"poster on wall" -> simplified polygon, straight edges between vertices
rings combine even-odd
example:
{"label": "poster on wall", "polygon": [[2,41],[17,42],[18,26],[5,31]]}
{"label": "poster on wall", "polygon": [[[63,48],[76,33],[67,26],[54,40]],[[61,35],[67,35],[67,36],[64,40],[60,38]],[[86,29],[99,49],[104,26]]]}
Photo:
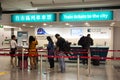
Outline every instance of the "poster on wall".
{"label": "poster on wall", "polygon": [[18,46],[27,46],[28,42],[28,32],[18,31],[17,34],[17,38]]}
{"label": "poster on wall", "polygon": [[110,36],[111,28],[104,28],[94,27],[92,28],[86,28],[87,34],[91,34],[92,37],[96,39],[106,39],[110,38]]}
{"label": "poster on wall", "polygon": [[36,32],[35,30],[38,41],[39,40],[46,40],[47,35],[48,36],[51,36],[53,39],[53,36],[48,33],[47,32],[45,28],[37,28]]}
{"label": "poster on wall", "polygon": [[47,34],[45,30],[42,28],[38,28],[37,31],[37,35],[43,35]]}
{"label": "poster on wall", "polygon": [[78,41],[81,37],[82,36],[87,36],[87,34],[91,34],[91,38],[92,37],[94,41],[94,45],[98,46],[102,46],[100,45],[104,46],[107,45],[105,46],[109,46],[109,44],[111,44],[112,37],[111,33],[112,35],[112,28],[110,27],[64,27],[66,28],[60,27],[47,27],[43,28],[44,30],[47,34],[41,34],[41,35],[39,34],[38,36],[37,31],[39,28],[35,28],[35,35],[36,35],[38,39],[40,44],[38,45],[43,45],[47,43],[46,37],[47,35],[51,35],[54,42],[56,42],[55,34],[57,33],[61,35],[61,37],[62,37],[73,44],[75,43],[76,45]]}
{"label": "poster on wall", "polygon": [[36,36],[40,36],[40,39],[45,39],[44,35],[45,36],[48,35],[52,35],[53,36],[57,33],[61,35],[61,36],[65,38],[72,39],[79,38],[84,35],[85,37],[87,34],[91,34],[91,37],[95,39],[107,39],[111,37],[111,28],[109,27],[101,27],[103,28],[99,27],[78,27],[66,28],[62,29],[64,28],[52,28],[46,27],[48,28],[36,28],[35,30],[35,34]]}
{"label": "poster on wall", "polygon": [[72,29],[71,30],[71,36],[82,36],[83,34],[83,30],[79,28],[80,29],[75,28],[77,29],[74,28]]}

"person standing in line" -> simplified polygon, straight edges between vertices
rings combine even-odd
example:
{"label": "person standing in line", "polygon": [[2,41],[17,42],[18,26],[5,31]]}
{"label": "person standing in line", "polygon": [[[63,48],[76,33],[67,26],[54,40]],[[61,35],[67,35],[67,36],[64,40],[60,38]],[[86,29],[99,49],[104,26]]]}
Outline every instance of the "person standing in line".
{"label": "person standing in line", "polygon": [[83,43],[85,36],[83,36],[79,39],[78,44],[79,45],[83,46]]}
{"label": "person standing in line", "polygon": [[37,52],[36,45],[38,45],[38,41],[36,40],[37,39],[32,36],[30,36],[29,39],[29,49],[28,49],[30,60],[30,64],[31,68],[29,69],[33,70],[31,69],[36,69],[36,64],[37,66],[36,62],[37,64],[36,60]]}
{"label": "person standing in line", "polygon": [[[84,52],[88,52],[88,50],[89,50],[91,45],[93,45],[93,40],[90,36],[90,34],[86,34],[88,35],[82,39],[81,44],[82,48]],[[82,59],[82,63],[84,64],[88,64],[88,59],[86,58],[84,59]],[[83,53],[83,56],[88,56],[88,53]]]}
{"label": "person standing in line", "polygon": [[[84,53],[81,52],[84,52],[84,46],[83,48],[84,44],[84,40],[85,36],[82,36],[78,41],[78,45],[81,45],[83,47],[81,48],[80,49],[81,54],[80,52],[81,56],[85,56]],[[84,63],[83,64],[84,58],[81,58],[83,65]]]}
{"label": "person standing in line", "polygon": [[50,66],[50,70],[53,70],[54,68],[54,57],[53,59],[54,53],[54,45],[53,41],[50,36],[47,36],[48,43],[47,47],[48,53],[48,57],[49,55],[48,59]]}
{"label": "person standing in line", "polygon": [[16,62],[17,60],[15,56],[17,48],[16,36],[14,35],[11,36],[10,47],[10,52],[11,60],[10,60],[12,67],[15,67],[16,66]]}
{"label": "person standing in line", "polygon": [[62,58],[58,58],[59,64],[60,64],[61,72],[64,73],[65,71],[65,63],[64,58],[61,57],[64,56],[64,47],[65,39],[60,36],[59,34],[55,34],[55,36],[57,40],[56,45],[56,50],[58,51],[58,55]]}

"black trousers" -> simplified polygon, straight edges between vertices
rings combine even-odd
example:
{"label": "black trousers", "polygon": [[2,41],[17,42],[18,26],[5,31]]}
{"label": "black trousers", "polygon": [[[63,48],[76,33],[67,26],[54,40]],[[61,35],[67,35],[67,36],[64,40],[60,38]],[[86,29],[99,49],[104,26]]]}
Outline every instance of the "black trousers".
{"label": "black trousers", "polygon": [[[87,57],[88,57],[88,49],[87,48],[83,48],[83,52],[86,52],[81,55]],[[83,64],[88,64],[88,58],[83,58],[82,61]]]}
{"label": "black trousers", "polygon": [[54,68],[54,58],[48,58],[49,64],[50,64],[50,68]]}
{"label": "black trousers", "polygon": [[[83,64],[88,64],[88,59],[87,58],[83,58],[82,61]],[[88,55],[89,54],[84,54],[82,55],[87,57]]]}

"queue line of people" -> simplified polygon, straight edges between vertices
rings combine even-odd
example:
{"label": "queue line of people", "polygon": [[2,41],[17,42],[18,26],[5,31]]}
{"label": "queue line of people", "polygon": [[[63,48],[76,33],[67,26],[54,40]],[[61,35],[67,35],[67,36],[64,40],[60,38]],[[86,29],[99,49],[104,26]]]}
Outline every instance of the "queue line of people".
{"label": "queue line of people", "polygon": [[[48,37],[46,38],[48,42],[47,49],[48,53],[49,54],[47,55],[52,57],[48,57],[48,61],[50,66],[50,70],[52,69],[53,71],[54,67],[54,58],[52,56],[56,55],[60,56],[64,56],[65,55],[64,52],[65,51],[64,44],[66,42],[65,39],[60,36],[60,34],[55,34],[55,36],[57,40],[56,45],[54,45],[54,43],[51,37],[50,36],[46,36]],[[37,68],[37,64],[36,60],[37,52],[36,45],[38,45],[38,42],[36,38],[32,36],[29,36],[29,45],[28,50],[30,61],[30,69],[33,70],[31,69],[35,69]],[[90,47],[90,45],[93,45],[93,40],[90,36],[90,34],[89,34],[85,37],[86,36],[81,37],[79,41],[78,40],[78,45],[81,45],[82,47],[82,49],[86,49],[87,52]],[[15,41],[16,39],[15,35],[12,35],[11,39],[12,37],[12,39],[10,43],[10,47],[11,49],[10,54],[12,55],[11,58],[11,64],[13,67],[16,66],[15,63],[16,60],[13,61],[14,56],[15,57],[14,55],[16,51],[17,46],[17,42]],[[62,58],[58,58],[59,63],[61,72],[64,73],[65,71],[65,63],[64,58],[60,57]],[[88,61],[87,59],[83,59],[82,61],[84,65],[86,62],[86,65]],[[84,54],[83,56],[88,56],[88,54]]]}

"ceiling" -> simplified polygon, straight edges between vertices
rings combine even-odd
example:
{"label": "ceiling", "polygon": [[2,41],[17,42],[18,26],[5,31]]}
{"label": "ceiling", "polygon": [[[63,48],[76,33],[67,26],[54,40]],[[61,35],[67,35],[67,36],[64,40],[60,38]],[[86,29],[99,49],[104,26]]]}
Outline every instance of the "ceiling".
{"label": "ceiling", "polygon": [[59,22],[45,23],[14,23],[10,24],[11,26],[20,27],[27,27],[25,28],[32,27],[30,28],[35,27],[58,27],[62,28],[67,27],[111,27],[109,26],[113,27],[116,27],[120,25],[120,22],[112,21],[96,21],[92,22],[71,22],[69,23]]}
{"label": "ceiling", "polygon": [[[57,9],[55,10],[64,9],[75,9],[80,8],[84,10],[86,8],[90,8],[94,10],[94,8],[97,8],[102,9],[104,7],[111,7],[109,8],[120,6],[120,0],[0,0],[2,9],[4,10],[2,11],[17,11],[24,10],[28,11],[33,10],[47,10],[45,11],[52,9]],[[17,26],[23,26],[21,25],[25,24],[27,26],[37,26],[35,27],[42,26],[51,26],[49,27],[56,26],[71,26],[69,27],[74,26],[99,26],[97,27],[101,26],[99,27],[105,26],[109,26],[114,22],[112,21],[100,21],[96,22],[91,22],[87,23],[90,25],[86,25],[86,22],[79,22],[69,23],[69,25],[64,25],[67,23],[57,23],[59,22],[51,23],[47,23],[47,25],[43,25],[43,23],[23,23],[23,24],[19,23],[14,23],[8,25]],[[120,22],[118,21],[113,21],[115,22],[115,26],[119,26],[120,24]]]}
{"label": "ceiling", "polygon": [[120,0],[0,0],[0,1],[2,5],[2,7],[4,11],[13,10],[33,10],[48,9],[64,9],[68,8],[66,9],[70,8],[68,9],[73,8],[84,8],[101,7],[116,6],[120,6]]}

